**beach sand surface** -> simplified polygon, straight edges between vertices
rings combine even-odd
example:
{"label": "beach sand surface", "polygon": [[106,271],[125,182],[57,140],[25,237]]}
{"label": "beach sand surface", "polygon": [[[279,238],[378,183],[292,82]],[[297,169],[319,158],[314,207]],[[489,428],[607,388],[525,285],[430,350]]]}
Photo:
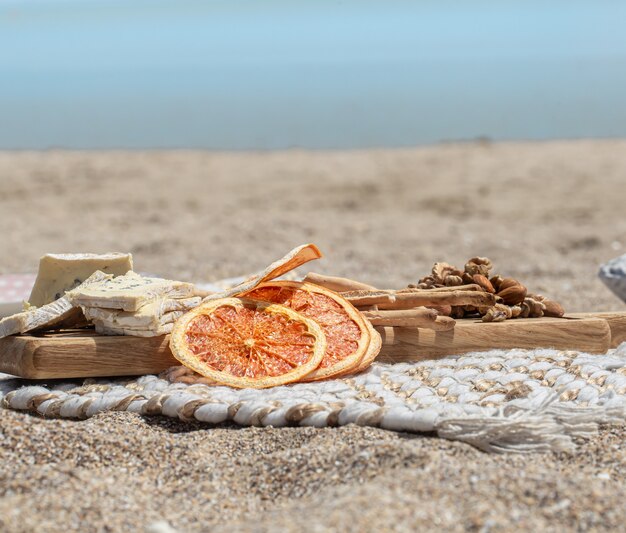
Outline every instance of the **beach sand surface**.
{"label": "beach sand surface", "polygon": [[[426,274],[436,260],[461,265],[471,256],[489,256],[501,274],[518,278],[531,289],[561,301],[568,311],[626,310],[626,305],[610,293],[596,277],[599,264],[626,252],[626,141],[618,140],[531,143],[468,143],[395,150],[216,153],[191,151],[99,152],[0,152],[0,273],[36,271],[38,257],[47,252],[132,251],[137,270],[193,281],[210,281],[258,270],[300,243],[315,242],[326,258],[302,269],[355,278],[383,288],[403,287]],[[581,441],[573,454],[487,455],[470,446],[425,435],[410,435],[354,426],[320,429],[211,427],[125,413],[105,413],[86,421],[49,420],[7,410],[0,412],[0,531],[167,531],[168,526],[181,531],[348,531],[385,530],[509,531],[517,527],[529,530],[623,530],[626,522],[626,454],[624,427],[605,427],[591,440]]]}

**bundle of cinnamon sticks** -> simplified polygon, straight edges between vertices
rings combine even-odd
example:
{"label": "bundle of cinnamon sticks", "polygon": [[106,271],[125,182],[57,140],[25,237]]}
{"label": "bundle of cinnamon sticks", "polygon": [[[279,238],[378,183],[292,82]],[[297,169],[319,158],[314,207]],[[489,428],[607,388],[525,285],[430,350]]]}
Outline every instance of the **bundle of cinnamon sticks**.
{"label": "bundle of cinnamon sticks", "polygon": [[480,292],[477,285],[438,289],[425,289],[411,288],[396,290],[381,290],[351,279],[309,273],[304,280],[338,292],[358,309],[376,326],[418,327],[439,330],[448,330],[454,328],[455,320],[446,314],[447,309],[462,302],[466,305],[487,305],[495,303],[495,298],[491,295]]}
{"label": "bundle of cinnamon sticks", "polygon": [[415,285],[396,290],[383,290],[351,279],[310,273],[303,279],[339,293],[356,307],[375,326],[417,327],[441,331],[453,329],[455,325],[455,318],[471,317],[482,318],[484,322],[501,321],[518,317],[564,316],[563,308],[557,303],[542,296],[529,294],[521,283],[511,278],[492,277],[493,284],[488,280],[492,262],[485,258],[472,258],[462,271],[445,263],[435,263],[430,275],[423,278]]}

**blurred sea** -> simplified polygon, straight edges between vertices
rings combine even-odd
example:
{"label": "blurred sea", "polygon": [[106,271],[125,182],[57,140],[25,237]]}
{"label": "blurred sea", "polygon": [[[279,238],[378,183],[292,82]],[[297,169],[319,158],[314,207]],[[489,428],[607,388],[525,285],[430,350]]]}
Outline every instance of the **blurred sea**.
{"label": "blurred sea", "polygon": [[101,0],[0,0],[0,149],[194,147],[217,149],[322,148],[400,146],[483,137],[495,139],[538,139],[592,137],[626,137],[626,2],[614,1],[487,2],[318,0],[314,2],[158,0],[109,1]]}

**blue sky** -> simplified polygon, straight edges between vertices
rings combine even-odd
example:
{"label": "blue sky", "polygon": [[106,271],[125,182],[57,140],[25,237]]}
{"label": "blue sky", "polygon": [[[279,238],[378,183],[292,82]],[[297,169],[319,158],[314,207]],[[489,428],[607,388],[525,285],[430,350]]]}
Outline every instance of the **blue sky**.
{"label": "blue sky", "polygon": [[626,136],[626,3],[614,1],[588,2],[499,2],[301,1],[119,1],[0,1],[0,148],[89,148],[194,147],[218,149],[261,149],[290,147],[333,148],[410,145],[480,137],[506,139]]}

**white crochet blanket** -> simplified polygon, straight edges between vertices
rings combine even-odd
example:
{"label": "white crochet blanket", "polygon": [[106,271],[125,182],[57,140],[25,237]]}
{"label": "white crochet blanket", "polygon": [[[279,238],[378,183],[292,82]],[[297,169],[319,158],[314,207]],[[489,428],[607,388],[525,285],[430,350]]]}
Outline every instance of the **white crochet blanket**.
{"label": "white crochet blanket", "polygon": [[229,421],[244,426],[335,426],[353,423],[404,432],[434,433],[443,438],[461,440],[490,452],[567,450],[573,447],[576,438],[594,435],[599,423],[626,423],[626,347],[626,343],[602,356],[569,351],[541,350],[492,351],[408,364],[375,364],[366,372],[350,378],[260,390],[237,390],[226,387],[178,383],[150,375],[134,379],[63,381],[35,384],[8,377],[0,378],[0,399],[5,408],[29,411],[48,417],[87,418],[104,411],[123,410],[148,415],[161,415],[216,424]]}

